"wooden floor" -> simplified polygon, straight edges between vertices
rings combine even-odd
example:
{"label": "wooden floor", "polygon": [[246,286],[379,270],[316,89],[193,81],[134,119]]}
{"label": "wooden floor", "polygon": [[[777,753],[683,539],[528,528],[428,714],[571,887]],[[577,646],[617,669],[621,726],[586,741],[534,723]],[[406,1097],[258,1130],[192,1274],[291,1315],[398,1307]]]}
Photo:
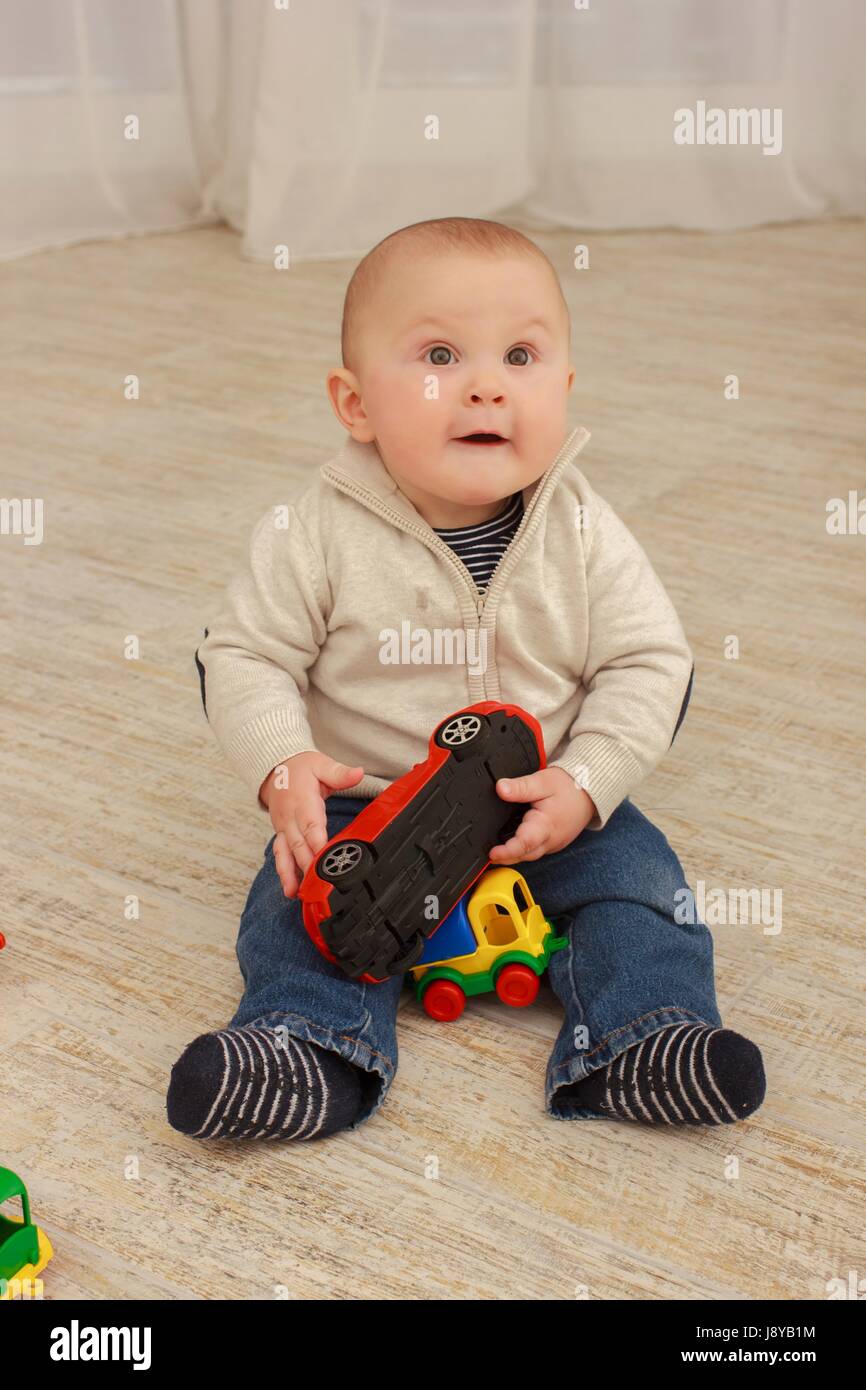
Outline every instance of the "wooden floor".
{"label": "wooden floor", "polygon": [[[308,1146],[209,1146],[169,1128],[163,1104],[170,1067],[188,1040],[229,1020],[242,988],[234,951],[238,916],[268,834],[221,758],[201,712],[192,652],[262,510],[291,493],[342,441],[324,392],[325,370],[338,361],[339,310],[350,263],[321,263],[281,273],[240,259],[237,237],[222,228],[80,246],[1,267],[3,496],[44,498],[44,543],[3,535],[1,816],[5,950],[0,956],[0,1160],[21,1174],[56,1253],[44,1276],[46,1298],[274,1298],[454,1298],[609,1299],[825,1298],[827,1280],[866,1270],[862,1231],[863,1167],[864,639],[865,537],[827,535],[826,501],[863,486],[866,246],[862,222],[782,226],[736,234],[591,234],[591,271],[570,271],[574,234],[543,236],[572,306],[577,379],[570,418],[593,431],[580,465],[640,538],[678,607],[698,661],[694,698],[672,753],[633,798],[677,848],[692,884],[783,890],[783,930],[768,935],[759,924],[714,926],[719,1001],[725,1023],[755,1039],[765,1054],[769,1096],[752,1121],[715,1131],[664,1131],[610,1122],[555,1122],[543,1112],[544,1067],[561,1015],[551,993],[526,1012],[480,1001],[454,1026],[432,1024],[404,992],[398,1075],[383,1109],[358,1131]],[[124,400],[124,378],[140,377],[140,400]],[[739,400],[724,399],[724,377],[739,376]],[[140,660],[124,659],[127,636],[139,637]],[[728,636],[739,638],[739,660],[725,659]],[[429,1155],[438,1158],[439,1180],[424,1177]],[[124,917],[133,894],[141,916]]]}

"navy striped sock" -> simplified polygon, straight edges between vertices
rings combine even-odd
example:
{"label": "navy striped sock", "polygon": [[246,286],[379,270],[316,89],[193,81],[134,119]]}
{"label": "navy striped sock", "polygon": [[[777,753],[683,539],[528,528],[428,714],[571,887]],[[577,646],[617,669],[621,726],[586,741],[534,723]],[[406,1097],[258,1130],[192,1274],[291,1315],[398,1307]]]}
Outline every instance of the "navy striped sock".
{"label": "navy striped sock", "polygon": [[192,1041],[174,1065],[166,1101],[169,1123],[176,1129],[194,1138],[228,1138],[319,1139],[347,1126],[356,1117],[362,1101],[361,1070],[333,1052],[287,1034],[282,1028],[248,1026],[205,1033]]}
{"label": "navy striped sock", "polygon": [[570,1097],[597,1113],[653,1124],[728,1124],[747,1116],[757,1109],[765,1097],[766,1081],[760,1049],[748,1039],[732,1031],[698,1024],[677,1023],[669,1025],[630,1047],[608,1065],[598,1069],[567,1090]]}

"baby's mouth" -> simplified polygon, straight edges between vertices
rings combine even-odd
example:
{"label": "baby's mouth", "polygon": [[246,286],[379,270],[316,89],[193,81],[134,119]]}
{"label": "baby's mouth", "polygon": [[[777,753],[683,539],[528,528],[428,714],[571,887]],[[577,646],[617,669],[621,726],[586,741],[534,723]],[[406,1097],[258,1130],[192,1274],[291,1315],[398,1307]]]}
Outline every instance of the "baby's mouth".
{"label": "baby's mouth", "polygon": [[478,432],[457,438],[455,442],[467,444],[482,447],[492,447],[508,443],[509,441],[500,435],[495,433],[488,433]]}

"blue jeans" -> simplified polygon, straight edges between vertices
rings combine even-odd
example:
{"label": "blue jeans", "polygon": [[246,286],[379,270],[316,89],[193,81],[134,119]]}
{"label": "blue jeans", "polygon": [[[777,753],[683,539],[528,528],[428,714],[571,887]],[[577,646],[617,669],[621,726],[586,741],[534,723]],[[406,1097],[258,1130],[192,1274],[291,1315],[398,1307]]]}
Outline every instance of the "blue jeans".
{"label": "blue jeans", "polygon": [[[611,1062],[625,1049],[672,1022],[700,1022],[720,1028],[714,983],[712,937],[703,922],[680,924],[674,920],[675,893],[686,886],[680,862],[663,833],[626,798],[600,831],[585,831],[563,850],[518,865],[540,906],[569,944],[551,957],[547,977],[565,1012],[547,1067],[544,1098],[547,1113],[558,1119],[603,1118],[578,1105],[568,1089],[589,1073]],[[246,990],[229,1027],[251,1024],[284,1025],[290,1034],[337,1052],[363,1070],[363,1103],[353,1129],[378,1110],[393,1080],[398,1060],[396,1017],[404,977],[373,985],[350,979],[320,954],[304,930],[298,900],[284,898],[273,858],[271,838],[242,915],[236,950]],[[363,807],[358,799],[336,794],[326,800],[328,837],[345,827]],[[459,1023],[438,1025],[454,1031],[456,1046]]]}

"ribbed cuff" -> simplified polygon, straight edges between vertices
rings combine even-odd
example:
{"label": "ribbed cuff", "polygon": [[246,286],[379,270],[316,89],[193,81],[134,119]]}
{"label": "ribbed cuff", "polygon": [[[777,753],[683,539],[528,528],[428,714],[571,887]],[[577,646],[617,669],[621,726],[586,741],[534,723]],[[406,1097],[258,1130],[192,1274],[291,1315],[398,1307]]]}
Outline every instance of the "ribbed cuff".
{"label": "ribbed cuff", "polygon": [[284,706],[267,712],[242,727],[229,742],[226,749],[226,756],[253,794],[260,809],[262,805],[258,798],[259,789],[270,772],[282,761],[303,751],[317,751],[308,722],[304,716]]}
{"label": "ribbed cuff", "polygon": [[547,765],[562,767],[593,800],[598,814],[588,823],[587,829],[594,830],[602,829],[619,804],[643,779],[644,773],[631,751],[622,743],[607,735],[590,732],[576,735],[568,745],[563,755]]}

